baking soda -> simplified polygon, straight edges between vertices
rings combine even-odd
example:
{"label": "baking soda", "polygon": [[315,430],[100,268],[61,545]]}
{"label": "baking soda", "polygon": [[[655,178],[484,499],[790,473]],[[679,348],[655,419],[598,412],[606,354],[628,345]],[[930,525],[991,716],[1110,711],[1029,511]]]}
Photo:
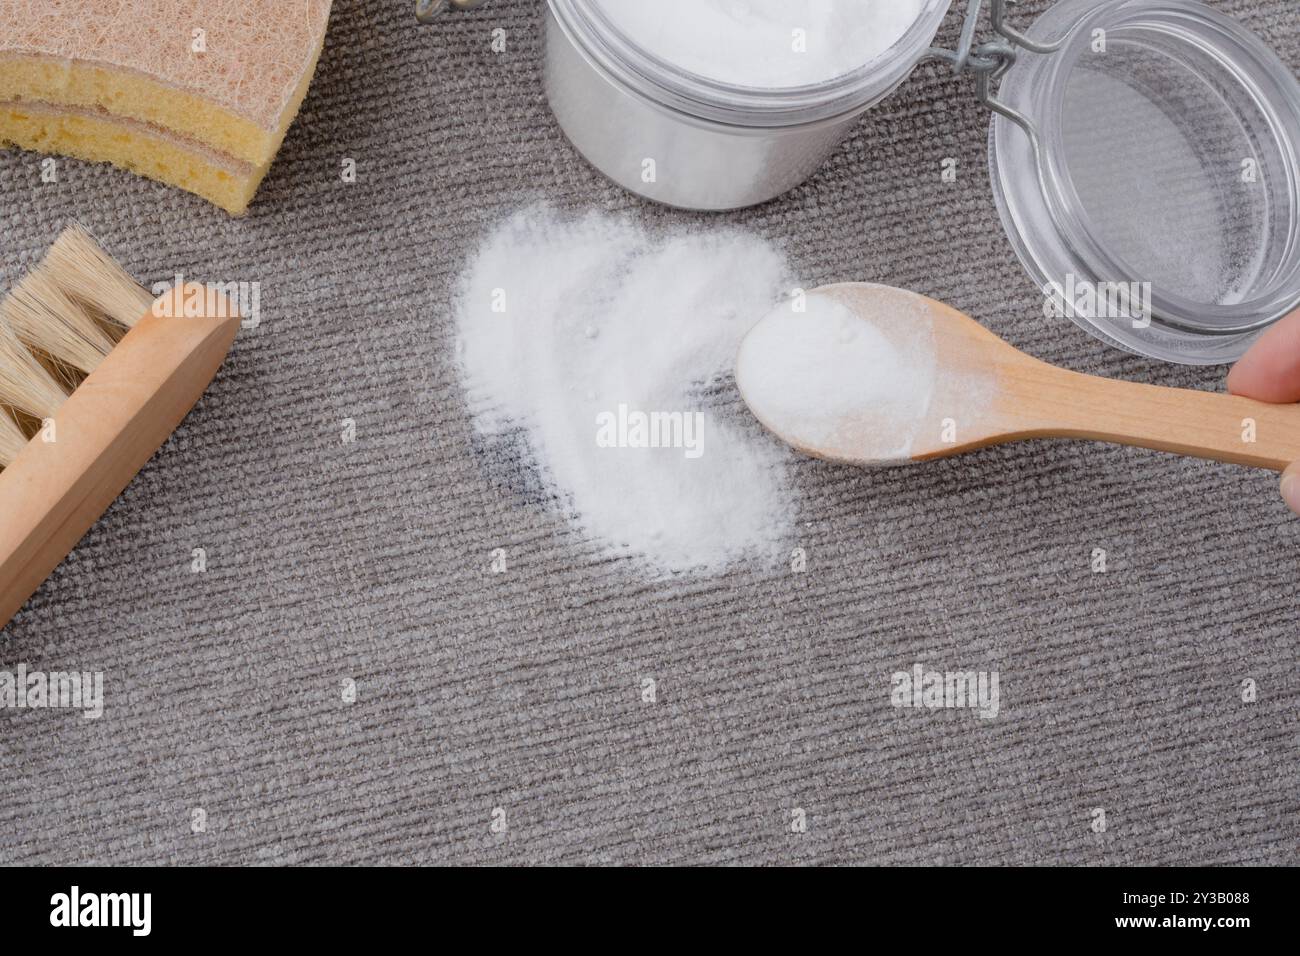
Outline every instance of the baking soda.
{"label": "baking soda", "polygon": [[780,305],[747,336],[737,362],[737,380],[748,404],[763,423],[804,450],[877,464],[901,463],[910,459],[912,444],[933,400],[936,382],[936,361],[932,325],[927,308],[912,296],[886,293],[859,298],[860,304],[880,309],[880,314],[862,315],[831,295],[811,293],[804,302]]}
{"label": "baking soda", "polygon": [[686,71],[720,82],[753,88],[781,88],[807,86],[836,79],[868,63],[897,43],[920,17],[925,0],[653,0],[596,0],[597,5],[620,31],[646,51]]}
{"label": "baking soda", "polygon": [[759,427],[741,403],[731,374],[741,337],[794,285],[784,255],[758,237],[734,230],[648,232],[630,220],[596,212],[574,218],[540,205],[523,210],[488,234],[466,271],[457,304],[458,354],[463,382],[476,427],[487,439],[489,468],[517,473],[520,457],[575,528],[604,554],[626,556],[657,572],[718,571],[742,559],[783,556],[794,514],[786,476],[791,453]]}

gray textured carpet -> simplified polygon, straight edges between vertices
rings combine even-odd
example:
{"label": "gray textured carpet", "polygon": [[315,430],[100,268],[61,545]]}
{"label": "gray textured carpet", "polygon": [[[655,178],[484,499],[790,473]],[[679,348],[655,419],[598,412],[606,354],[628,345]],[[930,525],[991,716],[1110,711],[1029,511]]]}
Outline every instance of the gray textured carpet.
{"label": "gray textured carpet", "polygon": [[[104,672],[106,705],[98,722],[64,711],[0,710],[0,863],[834,862],[935,863],[1294,863],[1297,846],[1300,523],[1284,513],[1271,475],[1130,450],[1059,443],[1011,447],[907,471],[868,473],[806,461],[798,470],[806,575],[737,571],[721,578],[647,584],[623,564],[595,561],[562,522],[491,479],[475,448],[450,357],[448,295],[467,250],[495,220],[534,198],[676,218],[617,191],[572,152],[551,119],[539,81],[540,0],[493,0],[485,10],[419,30],[406,3],[338,2],[316,83],[250,216],[237,222],[196,199],[106,168],[66,161],[59,185],[41,185],[38,156],[0,153],[5,279],[26,270],[68,219],[81,219],[139,276],[261,281],[262,325],[242,334],[225,369],[187,422],[0,638],[0,666]],[[872,279],[921,290],[969,311],[1022,349],[1067,367],[1157,383],[1219,388],[1222,371],[1175,369],[1107,350],[1067,323],[1049,322],[998,225],[985,170],[986,122],[968,83],[926,66],[805,187],[757,210],[721,217],[782,241],[809,282]],[[891,708],[890,674],[917,664],[1000,672],[999,718]],[[1300,11],[1292,0],[1221,2],[1300,67]],[[959,184],[936,182],[943,156],[960,158]],[[509,573],[488,573],[495,547],[510,552]],[[508,53],[489,52],[492,28],[508,30]],[[358,160],[356,184],[339,181],[344,156]],[[1109,571],[1091,573],[1093,549],[1107,550]],[[202,547],[209,569],[191,573],[192,549]],[[345,418],[356,420],[356,443],[339,440]],[[792,832],[792,809],[806,811],[807,832]],[[642,679],[656,681],[657,701],[642,702]],[[1242,702],[1245,679],[1257,682],[1258,700]]]}

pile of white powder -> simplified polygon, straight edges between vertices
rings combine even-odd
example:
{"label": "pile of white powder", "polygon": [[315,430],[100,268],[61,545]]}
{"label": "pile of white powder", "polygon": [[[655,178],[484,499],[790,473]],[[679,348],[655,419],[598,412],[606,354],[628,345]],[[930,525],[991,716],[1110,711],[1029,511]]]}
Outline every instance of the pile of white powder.
{"label": "pile of white powder", "polygon": [[737,348],[746,331],[793,287],[785,258],[768,243],[737,231],[647,233],[631,221],[594,212],[574,219],[542,205],[524,210],[489,233],[467,270],[457,304],[458,355],[467,396],[481,434],[506,440],[489,444],[496,455],[522,453],[577,529],[606,553],[633,557],[655,571],[718,570],[742,558],[780,560],[793,520],[786,474],[790,453],[755,422],[740,401],[731,378]]}
{"label": "pile of white powder", "polygon": [[713,80],[753,88],[781,88],[807,86],[838,78],[868,63],[897,43],[920,18],[925,0],[652,0],[595,0],[600,8],[619,30],[645,50],[679,68]]}

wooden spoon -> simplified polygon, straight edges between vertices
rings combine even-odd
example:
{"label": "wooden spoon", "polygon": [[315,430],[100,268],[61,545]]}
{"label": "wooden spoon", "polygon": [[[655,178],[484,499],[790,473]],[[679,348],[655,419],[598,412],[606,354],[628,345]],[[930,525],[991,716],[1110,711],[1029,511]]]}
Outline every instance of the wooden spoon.
{"label": "wooden spoon", "polygon": [[1267,404],[1234,396],[1106,379],[1057,368],[1020,352],[956,309],[912,292],[877,285],[839,284],[809,292],[804,312],[785,305],[757,324],[742,343],[737,363],[737,384],[750,409],[768,429],[803,453],[822,459],[861,465],[898,464],[940,458],[1016,440],[1062,438],[1110,442],[1280,471],[1300,458],[1300,406]]}

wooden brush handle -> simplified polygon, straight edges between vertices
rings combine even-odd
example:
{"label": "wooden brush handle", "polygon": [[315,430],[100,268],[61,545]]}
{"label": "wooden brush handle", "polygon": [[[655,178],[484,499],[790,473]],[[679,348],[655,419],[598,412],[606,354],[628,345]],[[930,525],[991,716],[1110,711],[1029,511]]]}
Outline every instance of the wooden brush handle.
{"label": "wooden brush handle", "polygon": [[201,396],[224,359],[239,329],[240,319],[232,306],[223,318],[171,318],[149,314],[135,326],[61,407],[55,419],[54,442],[33,438],[13,464],[0,473],[0,627],[5,625],[149,460]]}
{"label": "wooden brush handle", "polygon": [[1034,375],[1018,375],[1016,387],[1022,406],[1035,409],[1036,426],[1016,437],[1065,437],[1111,442],[1279,471],[1300,460],[1300,405],[1274,405],[1236,396],[1105,379],[1039,365]]}

